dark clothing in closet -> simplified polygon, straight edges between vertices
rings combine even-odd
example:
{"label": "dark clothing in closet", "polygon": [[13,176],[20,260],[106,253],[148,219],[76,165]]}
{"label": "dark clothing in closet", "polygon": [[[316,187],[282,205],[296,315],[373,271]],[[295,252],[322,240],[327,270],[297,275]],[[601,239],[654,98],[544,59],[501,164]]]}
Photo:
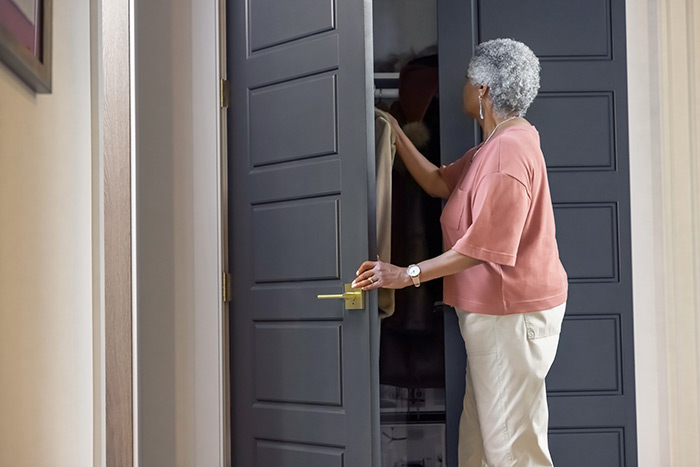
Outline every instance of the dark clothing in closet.
{"label": "dark clothing in closet", "polygon": [[[431,388],[444,387],[444,354],[443,315],[441,311],[433,311],[435,303],[440,301],[442,296],[442,280],[435,280],[422,284],[419,288],[411,287],[395,291],[395,314],[382,321],[380,356],[380,383],[407,388]],[[441,200],[429,197],[411,177],[400,158],[396,156],[392,176],[392,263],[404,266],[442,254],[442,241],[440,224]],[[433,98],[422,120],[431,135],[421,152],[435,165],[440,166],[439,130],[439,106],[437,98]]]}

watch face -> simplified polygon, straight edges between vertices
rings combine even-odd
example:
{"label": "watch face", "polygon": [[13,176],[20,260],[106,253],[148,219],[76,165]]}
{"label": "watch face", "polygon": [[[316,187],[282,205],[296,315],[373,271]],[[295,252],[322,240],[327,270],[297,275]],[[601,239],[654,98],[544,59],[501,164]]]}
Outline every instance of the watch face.
{"label": "watch face", "polygon": [[418,266],[414,265],[412,265],[408,267],[407,272],[409,276],[414,277],[418,276],[420,274],[420,270]]}

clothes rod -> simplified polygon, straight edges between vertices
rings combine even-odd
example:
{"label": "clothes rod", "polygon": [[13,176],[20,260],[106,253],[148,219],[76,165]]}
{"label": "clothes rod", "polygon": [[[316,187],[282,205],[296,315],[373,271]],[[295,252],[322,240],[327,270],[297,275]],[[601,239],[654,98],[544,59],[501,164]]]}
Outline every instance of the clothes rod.
{"label": "clothes rod", "polygon": [[401,75],[397,72],[376,72],[378,73],[374,73],[374,78],[377,79],[399,79],[399,75]]}
{"label": "clothes rod", "polygon": [[374,88],[374,98],[393,98],[395,99],[399,97],[399,90],[396,88]]}

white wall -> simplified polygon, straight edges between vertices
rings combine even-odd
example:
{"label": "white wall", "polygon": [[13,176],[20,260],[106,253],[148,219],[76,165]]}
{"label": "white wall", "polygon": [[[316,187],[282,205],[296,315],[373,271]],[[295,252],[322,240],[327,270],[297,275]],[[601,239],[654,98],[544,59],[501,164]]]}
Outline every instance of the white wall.
{"label": "white wall", "polygon": [[53,57],[53,92],[49,95],[35,95],[6,67],[0,63],[0,467],[79,467],[92,465],[93,455],[92,286],[92,174],[93,160],[91,143],[90,2],[54,2]]}
{"label": "white wall", "polygon": [[401,67],[406,64],[409,59],[428,48],[437,46],[437,0],[372,0],[372,7],[374,43],[373,41],[374,58],[375,62],[393,62],[400,59],[397,66],[390,70],[381,69],[377,71],[386,71],[399,72]]}
{"label": "white wall", "polygon": [[218,106],[219,56],[217,0],[154,0],[135,3],[136,179],[136,272],[138,448],[139,465],[144,467],[207,466],[219,465],[223,448],[223,384],[221,375],[224,353],[221,348],[222,308],[220,290],[221,265],[220,234],[219,110]]}

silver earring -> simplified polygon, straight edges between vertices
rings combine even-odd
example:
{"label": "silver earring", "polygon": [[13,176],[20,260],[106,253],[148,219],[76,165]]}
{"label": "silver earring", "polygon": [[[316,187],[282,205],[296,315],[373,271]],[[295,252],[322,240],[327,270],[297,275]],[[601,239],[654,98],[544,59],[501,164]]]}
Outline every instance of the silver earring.
{"label": "silver earring", "polygon": [[482,96],[480,95],[478,96],[479,102],[479,110],[480,110],[479,114],[481,119],[483,120],[484,118],[482,104]]}

